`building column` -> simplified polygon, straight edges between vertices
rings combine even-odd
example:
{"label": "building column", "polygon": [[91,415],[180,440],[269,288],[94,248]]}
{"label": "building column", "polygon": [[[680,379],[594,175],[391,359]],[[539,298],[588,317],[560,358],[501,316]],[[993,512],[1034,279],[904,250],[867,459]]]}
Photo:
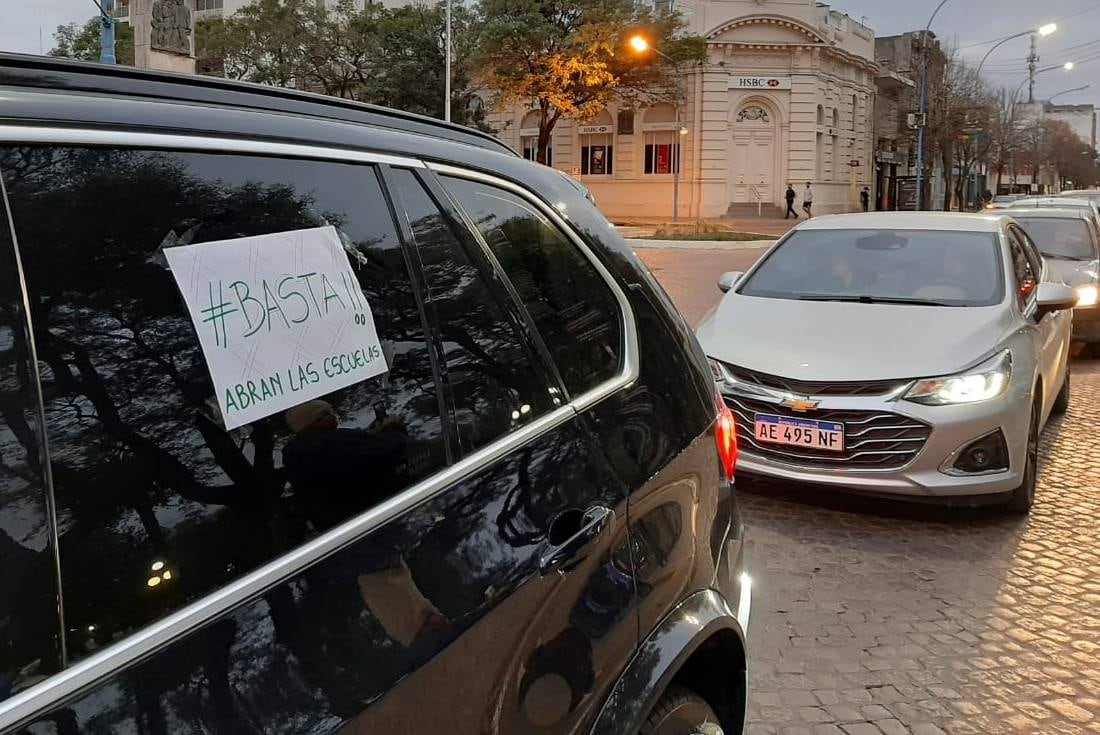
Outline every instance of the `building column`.
{"label": "building column", "polygon": [[707,68],[702,74],[702,101],[699,127],[700,167],[697,178],[700,189],[698,217],[719,217],[724,215],[729,208],[730,200],[728,184],[732,151],[729,126],[729,73],[723,69]]}

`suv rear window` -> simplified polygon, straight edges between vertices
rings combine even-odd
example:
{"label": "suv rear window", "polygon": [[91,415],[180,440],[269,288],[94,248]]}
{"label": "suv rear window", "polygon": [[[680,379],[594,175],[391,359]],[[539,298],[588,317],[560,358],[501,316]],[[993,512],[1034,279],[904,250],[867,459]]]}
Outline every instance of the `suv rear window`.
{"label": "suv rear window", "polygon": [[614,293],[592,263],[553,223],[532,204],[504,189],[461,178],[445,177],[446,185],[478,229],[515,289],[553,357],[567,389],[573,398],[616,376],[621,362],[622,319]]}

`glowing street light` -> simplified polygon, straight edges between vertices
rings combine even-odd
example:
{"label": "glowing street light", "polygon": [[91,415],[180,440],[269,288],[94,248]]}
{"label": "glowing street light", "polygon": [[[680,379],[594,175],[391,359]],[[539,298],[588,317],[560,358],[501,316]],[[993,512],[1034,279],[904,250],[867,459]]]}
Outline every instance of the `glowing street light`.
{"label": "glowing street light", "polygon": [[1073,61],[1069,61],[1064,64],[1062,68],[1068,71],[1074,69],[1075,65]]}
{"label": "glowing street light", "polygon": [[1056,32],[1058,28],[1057,24],[1052,22],[1039,27],[1038,30],[1038,34],[1044,37]]}
{"label": "glowing street light", "polygon": [[636,53],[644,53],[649,50],[650,46],[648,40],[642,36],[636,35],[629,39],[629,45]]}

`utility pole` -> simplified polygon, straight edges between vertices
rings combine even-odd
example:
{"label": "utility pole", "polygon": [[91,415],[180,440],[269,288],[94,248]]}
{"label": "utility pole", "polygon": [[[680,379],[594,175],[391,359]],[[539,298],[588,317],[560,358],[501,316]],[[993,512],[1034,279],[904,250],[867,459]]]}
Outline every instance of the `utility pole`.
{"label": "utility pole", "polygon": [[101,44],[100,63],[112,65],[116,64],[115,47],[115,20],[112,13],[114,0],[99,0],[97,4],[100,9],[100,38]]}
{"label": "utility pole", "polygon": [[1034,80],[1036,69],[1036,64],[1039,59],[1036,48],[1037,46],[1037,36],[1033,33],[1030,37],[1030,52],[1028,58],[1028,71],[1029,75],[1028,79],[1029,91],[1029,95],[1028,104],[1034,104]]}
{"label": "utility pole", "polygon": [[445,89],[444,112],[444,121],[451,122],[451,88],[452,44],[452,0],[446,0],[445,43]]}

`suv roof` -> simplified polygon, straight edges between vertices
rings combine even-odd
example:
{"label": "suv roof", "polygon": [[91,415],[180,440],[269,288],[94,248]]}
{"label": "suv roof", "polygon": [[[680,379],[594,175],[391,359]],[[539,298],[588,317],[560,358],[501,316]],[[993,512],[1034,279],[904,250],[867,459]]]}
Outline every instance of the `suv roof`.
{"label": "suv roof", "polygon": [[420,115],[314,93],[205,76],[173,73],[39,56],[0,52],[0,87],[38,88],[47,91],[81,92],[102,95],[183,101],[269,112],[273,111],[362,124],[412,133],[426,134],[515,156],[515,152],[498,139],[482,131]]}

